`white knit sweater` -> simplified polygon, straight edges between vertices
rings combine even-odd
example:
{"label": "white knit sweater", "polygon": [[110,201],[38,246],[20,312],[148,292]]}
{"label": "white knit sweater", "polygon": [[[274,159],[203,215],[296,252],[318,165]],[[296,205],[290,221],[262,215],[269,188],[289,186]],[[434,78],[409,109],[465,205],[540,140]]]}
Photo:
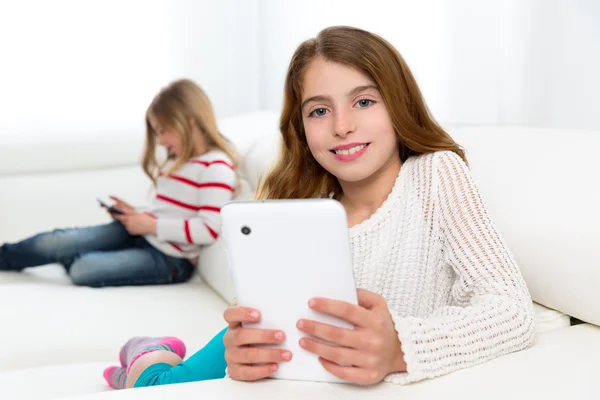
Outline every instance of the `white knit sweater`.
{"label": "white knit sweater", "polygon": [[382,295],[386,300],[402,345],[408,372],[387,375],[386,382],[403,384],[437,376],[485,362],[498,356],[526,348],[532,344],[534,333],[533,309],[529,292],[513,257],[493,224],[465,163],[454,152],[444,151],[409,158],[402,166],[392,191],[379,209],[367,220],[351,228],[349,232],[357,286]]}

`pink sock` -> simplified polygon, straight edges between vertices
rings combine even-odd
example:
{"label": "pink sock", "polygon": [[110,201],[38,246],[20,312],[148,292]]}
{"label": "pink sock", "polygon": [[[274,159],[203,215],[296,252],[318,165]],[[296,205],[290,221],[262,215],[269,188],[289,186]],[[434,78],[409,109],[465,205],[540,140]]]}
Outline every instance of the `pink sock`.
{"label": "pink sock", "polygon": [[173,337],[136,337],[129,340],[122,348],[119,356],[122,366],[125,367],[128,374],[134,362],[143,355],[155,351],[170,351],[176,354],[183,359],[186,353],[186,348],[184,343],[180,339]]}
{"label": "pink sock", "polygon": [[104,378],[110,387],[114,389],[123,389],[126,387],[127,377],[126,371],[124,367],[111,366],[105,369],[103,374]]}

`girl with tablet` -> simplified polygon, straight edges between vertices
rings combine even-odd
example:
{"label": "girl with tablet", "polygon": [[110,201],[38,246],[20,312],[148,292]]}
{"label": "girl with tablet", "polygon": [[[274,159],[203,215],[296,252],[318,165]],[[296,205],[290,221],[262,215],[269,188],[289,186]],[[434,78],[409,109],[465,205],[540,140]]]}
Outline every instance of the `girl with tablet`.
{"label": "girl with tablet", "polygon": [[[283,141],[280,161],[261,184],[260,199],[303,199],[330,197],[342,203],[347,215],[355,281],[358,287],[358,306],[334,299],[312,298],[307,302],[313,310],[346,320],[356,328],[351,330],[303,319],[297,320],[297,330],[320,340],[303,337],[299,347],[318,356],[323,369],[348,382],[371,384],[383,381],[404,384],[451,373],[531,346],[534,335],[532,301],[518,266],[493,222],[467,166],[464,150],[431,118],[411,71],[393,46],[377,35],[350,27],[330,27],[300,45],[291,60],[287,74],[280,125]],[[261,320],[261,310],[234,306],[225,311],[227,326],[208,345],[184,362],[180,343],[173,339],[139,338],[125,345],[122,352],[123,367],[107,370],[106,378],[113,387],[135,387],[225,377],[225,370],[232,379],[252,381],[273,375],[281,363],[291,362],[294,356],[288,349],[271,349],[256,345],[285,344],[287,331],[248,328],[245,324]]]}
{"label": "girl with tablet", "polygon": [[[173,82],[156,94],[146,112],[145,119],[146,136],[142,167],[154,185],[156,193],[150,205],[143,210],[135,208],[119,198],[111,196],[114,206],[98,200],[112,218],[112,222],[95,226],[61,229],[40,233],[16,243],[7,243],[0,246],[0,271],[21,271],[25,268],[54,263],[62,264],[74,285],[94,287],[168,284],[188,281],[193,274],[201,246],[213,243],[220,232],[220,207],[232,198],[236,181],[233,149],[219,131],[211,103],[204,91],[193,81],[182,79]],[[157,160],[156,153],[159,147],[165,148],[167,155],[164,160]]]}

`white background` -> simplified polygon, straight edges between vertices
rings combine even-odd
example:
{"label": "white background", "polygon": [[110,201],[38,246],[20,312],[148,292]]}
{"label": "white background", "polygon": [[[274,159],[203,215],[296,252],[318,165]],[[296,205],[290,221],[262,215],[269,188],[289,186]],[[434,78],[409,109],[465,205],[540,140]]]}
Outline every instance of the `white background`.
{"label": "white background", "polygon": [[16,1],[0,0],[0,137],[4,140],[22,140],[29,138],[48,140],[54,135],[80,135],[104,133],[114,135],[142,132],[145,111],[155,93],[172,79],[184,77],[193,79],[205,89],[213,103],[219,116],[227,116],[258,109],[258,2],[246,0],[197,1],[191,0],[58,0],[44,1],[22,0]]}
{"label": "white background", "polygon": [[265,0],[174,1],[160,0],[85,0],[21,1],[0,0],[0,139],[4,141],[45,140],[67,136],[142,134],[144,112],[153,95],[170,80],[182,77],[193,79],[207,91],[220,118],[260,110],[277,109],[281,105],[283,81],[289,59],[298,44],[327,26],[341,24],[362,27],[382,35],[397,47],[417,77],[433,115],[445,125],[519,125],[600,130],[600,2],[595,0],[368,0],[305,0],[299,1]]}
{"label": "white background", "polygon": [[260,41],[263,51],[261,73],[264,74],[261,107],[276,108],[281,104],[282,84],[288,62],[295,48],[302,40],[314,36],[325,26],[342,24],[359,26],[379,34],[396,46],[413,71],[435,116],[443,123],[460,124],[529,125],[549,127],[600,129],[600,0],[423,0],[369,1],[343,0],[318,1],[314,0],[292,1],[265,0],[260,2],[262,19]]}

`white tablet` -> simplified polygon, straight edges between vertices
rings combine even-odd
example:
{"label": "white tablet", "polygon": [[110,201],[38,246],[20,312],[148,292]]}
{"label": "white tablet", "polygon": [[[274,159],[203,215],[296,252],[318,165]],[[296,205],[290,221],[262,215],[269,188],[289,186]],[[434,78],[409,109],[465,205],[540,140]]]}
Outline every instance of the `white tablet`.
{"label": "white tablet", "polygon": [[226,245],[231,273],[239,305],[256,308],[261,311],[261,321],[251,327],[284,330],[287,340],[280,346],[271,347],[289,349],[293,355],[291,362],[282,362],[272,378],[328,382],[343,382],[322,368],[317,356],[302,349],[298,342],[305,334],[297,329],[296,324],[299,319],[304,318],[352,329],[352,325],[338,318],[315,312],[307,306],[311,297],[326,297],[357,304],[357,296],[352,267],[352,258],[349,244],[347,218],[343,205],[331,199],[234,201],[226,204],[221,210],[222,232]]}

